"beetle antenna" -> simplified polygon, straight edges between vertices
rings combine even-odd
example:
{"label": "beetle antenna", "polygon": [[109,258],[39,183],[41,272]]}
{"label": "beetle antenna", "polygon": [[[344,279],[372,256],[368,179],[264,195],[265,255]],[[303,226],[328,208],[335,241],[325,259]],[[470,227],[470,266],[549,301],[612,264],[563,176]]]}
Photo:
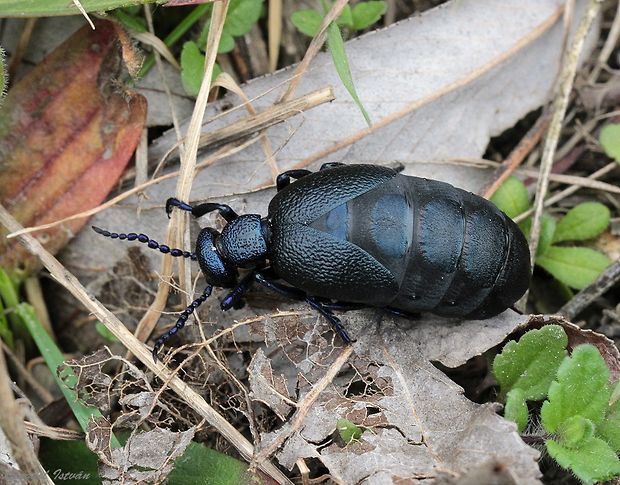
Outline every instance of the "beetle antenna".
{"label": "beetle antenna", "polygon": [[95,226],[91,226],[94,231],[105,237],[116,239],[132,241],[136,240],[142,243],[147,244],[149,248],[158,250],[165,254],[170,254],[174,257],[181,257],[188,258],[195,261],[197,258],[196,254],[176,248],[171,248],[167,245],[161,244],[144,234],[128,233],[129,234],[111,232]]}
{"label": "beetle antenna", "polygon": [[184,327],[188,318],[211,294],[213,286],[208,285],[200,296],[191,303],[179,316],[175,325],[157,339],[154,345],[152,353],[154,361],[157,362],[159,351],[166,341]]}

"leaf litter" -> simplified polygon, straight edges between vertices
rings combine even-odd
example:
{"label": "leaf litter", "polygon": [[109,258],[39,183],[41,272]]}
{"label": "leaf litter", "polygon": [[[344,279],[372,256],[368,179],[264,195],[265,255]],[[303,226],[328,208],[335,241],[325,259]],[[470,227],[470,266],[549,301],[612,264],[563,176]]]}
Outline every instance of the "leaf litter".
{"label": "leaf litter", "polygon": [[[529,319],[510,311],[486,321],[452,322],[428,316],[414,322],[391,318],[372,310],[344,313],[342,319],[357,341],[346,364],[332,369],[342,351],[324,322],[304,307],[254,291],[244,309],[222,315],[213,296],[202,313],[217,321],[205,326],[207,336],[245,319],[248,323],[212,342],[221,362],[207,365],[204,357],[183,364],[184,380],[208,390],[213,402],[233,422],[242,424],[241,414],[254,420],[260,432],[259,453],[276,443],[275,454],[282,465],[290,469],[303,458],[320,460],[336,481],[384,483],[464,477],[473,470],[499,470],[522,483],[535,483],[539,476],[537,451],[524,445],[513,425],[497,415],[494,405],[477,405],[463,396],[463,389],[429,362],[434,361],[453,368],[501,343],[511,332],[528,324]],[[366,162],[397,159],[406,161],[406,173],[433,176],[473,190],[484,180],[480,171],[446,165],[411,163],[412,159],[427,160],[457,153],[480,157],[491,135],[499,132],[545,101],[553,77],[526,76],[506,90],[507,80],[534,70],[541,58],[558,59],[560,34],[558,2],[519,3],[520,15],[514,32],[496,32],[501,44],[491,42],[467,52],[454,52],[458,65],[445,58],[441,81],[414,63],[422,61],[397,50],[385,57],[410,68],[415,78],[384,87],[369,69],[356,76],[362,98],[370,96],[371,117],[380,120],[370,134],[357,137],[359,120],[346,96],[338,95],[336,102],[269,130],[282,169],[312,162],[328,154],[335,160]],[[192,199],[219,198],[240,212],[264,212],[272,191],[249,192],[265,184],[261,155],[257,145],[197,176]],[[426,43],[412,37],[423,55],[443,49],[438,29],[449,20],[459,26],[478,16],[471,2],[448,2],[449,6],[348,44],[353,66],[360,66],[361,53],[382,42],[409,41],[410,36],[427,36]],[[134,206],[117,207],[95,217],[98,226],[142,228],[156,239],[161,233],[163,208],[161,202],[175,191],[170,181],[147,191],[150,200],[137,221]],[[93,266],[110,265],[127,250],[120,245],[103,245],[86,231],[66,254],[67,261],[91,261]],[[273,102],[272,87],[286,78],[286,72],[251,83],[245,89],[249,97],[268,92],[255,103],[259,110]],[[333,81],[324,57],[319,56],[301,84],[303,90],[313,89]],[[337,440],[336,425],[344,417],[364,429],[361,439],[346,446]],[[228,382],[224,371],[210,372],[208,384],[199,378],[220,365],[249,375],[248,390]],[[485,26],[501,24],[506,11],[485,2]],[[164,135],[149,152],[153,160],[161,158],[174,142]],[[139,392],[120,401],[129,405],[155,404]],[[273,306],[292,308],[299,314],[282,318]],[[209,131],[232,121],[224,116],[210,122]],[[392,93],[398,100],[372,99],[372,93]],[[243,393],[248,391],[254,410],[244,409]],[[177,357],[188,357],[197,344],[179,350]],[[475,92],[473,107],[478,115],[463,110]],[[86,281],[93,278],[93,270],[80,271]],[[318,382],[325,387],[315,396],[311,393]],[[455,72],[445,66],[465,66],[470,68]],[[336,370],[333,379],[323,380],[329,370]],[[212,117],[227,102],[212,107]],[[410,86],[427,86],[421,94]],[[92,255],[93,244],[103,249]],[[472,126],[463,131],[462,119]],[[461,12],[468,12],[464,18],[453,19]],[[480,115],[481,108],[495,116]],[[429,38],[427,28],[437,34]],[[475,59],[481,62],[476,72]]]}

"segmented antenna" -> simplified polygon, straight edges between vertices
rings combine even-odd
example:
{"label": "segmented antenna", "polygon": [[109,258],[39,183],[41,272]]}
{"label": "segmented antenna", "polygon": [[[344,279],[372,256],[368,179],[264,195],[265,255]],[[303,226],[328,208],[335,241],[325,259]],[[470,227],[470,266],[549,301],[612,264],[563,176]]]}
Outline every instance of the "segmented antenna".
{"label": "segmented antenna", "polygon": [[167,245],[161,244],[144,234],[128,233],[129,234],[111,232],[95,226],[91,226],[94,231],[103,236],[113,239],[132,241],[136,240],[142,243],[147,244],[149,248],[158,250],[165,254],[170,254],[174,257],[181,257],[188,258],[195,261],[197,260],[196,254],[176,248],[171,248]]}
{"label": "segmented antenna", "polygon": [[201,296],[196,299],[181,313],[174,326],[169,330],[158,338],[154,345],[152,353],[154,361],[157,362],[159,350],[170,337],[174,335],[184,327],[189,317],[211,294],[213,286],[208,285],[204,290]]}

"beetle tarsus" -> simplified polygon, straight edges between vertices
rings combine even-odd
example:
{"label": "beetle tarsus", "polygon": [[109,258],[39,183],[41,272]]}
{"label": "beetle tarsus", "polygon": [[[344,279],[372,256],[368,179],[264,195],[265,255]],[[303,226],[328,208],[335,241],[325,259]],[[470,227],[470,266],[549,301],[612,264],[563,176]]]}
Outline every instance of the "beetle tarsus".
{"label": "beetle tarsus", "polygon": [[212,290],[212,286],[208,285],[200,296],[193,301],[179,316],[174,326],[165,333],[160,336],[156,341],[153,348],[153,355],[156,362],[157,359],[157,354],[158,352],[167,340],[181,330],[185,325],[189,317],[211,294]]}

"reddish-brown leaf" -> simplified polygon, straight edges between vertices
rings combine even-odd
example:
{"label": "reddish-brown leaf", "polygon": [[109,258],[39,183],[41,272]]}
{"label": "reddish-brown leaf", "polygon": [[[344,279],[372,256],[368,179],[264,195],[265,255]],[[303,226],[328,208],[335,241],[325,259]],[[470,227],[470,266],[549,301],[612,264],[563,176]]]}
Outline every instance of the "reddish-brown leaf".
{"label": "reddish-brown leaf", "polygon": [[[132,57],[125,32],[111,21],[98,21],[94,31],[87,26],[75,33],[10,90],[0,111],[0,202],[25,226],[44,224],[91,208],[102,202],[116,183],[137,145],[146,117],[146,99],[123,88],[121,77],[126,74],[126,60]],[[4,229],[0,229],[0,265],[8,269],[22,268],[31,272],[38,264],[15,241],[6,241]],[[56,252],[84,225],[87,219],[79,219],[37,234],[49,251]]]}

